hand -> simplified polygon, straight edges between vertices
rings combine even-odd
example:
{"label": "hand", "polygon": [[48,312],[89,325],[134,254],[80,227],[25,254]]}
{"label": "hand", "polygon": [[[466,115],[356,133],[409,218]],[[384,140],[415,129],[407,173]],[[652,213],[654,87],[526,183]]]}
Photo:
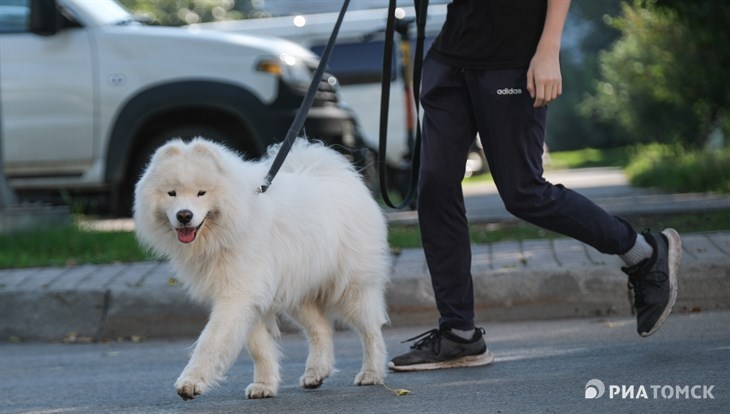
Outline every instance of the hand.
{"label": "hand", "polygon": [[559,53],[545,50],[538,47],[538,48],[530,63],[527,74],[527,89],[531,97],[535,100],[534,105],[535,108],[541,107],[556,99],[562,94],[562,82],[559,58]]}

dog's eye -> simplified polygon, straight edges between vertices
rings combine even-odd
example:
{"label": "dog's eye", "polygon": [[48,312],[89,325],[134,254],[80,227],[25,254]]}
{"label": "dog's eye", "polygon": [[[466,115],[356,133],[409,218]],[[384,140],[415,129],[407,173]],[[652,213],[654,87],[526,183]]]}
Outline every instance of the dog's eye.
{"label": "dog's eye", "polygon": [[198,192],[197,195],[199,197],[204,196],[206,193],[207,192],[202,190]]}
{"label": "dog's eye", "polygon": [[169,191],[167,194],[171,197],[175,197],[176,195],[176,191],[172,190],[174,191]]}

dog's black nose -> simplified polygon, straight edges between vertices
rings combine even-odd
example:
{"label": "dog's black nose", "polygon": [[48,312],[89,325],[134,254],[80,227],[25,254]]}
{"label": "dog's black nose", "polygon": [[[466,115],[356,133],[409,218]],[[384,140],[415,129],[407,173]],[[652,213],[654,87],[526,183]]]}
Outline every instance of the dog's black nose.
{"label": "dog's black nose", "polygon": [[193,217],[193,213],[189,210],[181,210],[177,212],[176,216],[178,221],[182,224],[186,224],[190,223]]}

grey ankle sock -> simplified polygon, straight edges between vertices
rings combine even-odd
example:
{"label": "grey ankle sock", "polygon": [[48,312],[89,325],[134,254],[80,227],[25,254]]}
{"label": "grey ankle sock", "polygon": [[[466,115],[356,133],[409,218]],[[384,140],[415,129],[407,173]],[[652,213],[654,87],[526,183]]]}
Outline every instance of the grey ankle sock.
{"label": "grey ankle sock", "polygon": [[639,234],[634,245],[627,253],[620,255],[620,257],[628,267],[633,266],[639,263],[643,260],[651,257],[653,253],[653,249],[649,243],[648,243],[643,235]]}
{"label": "grey ankle sock", "polygon": [[471,340],[474,336],[475,330],[473,329],[469,330],[465,330],[451,329],[451,333],[463,339],[467,340]]}

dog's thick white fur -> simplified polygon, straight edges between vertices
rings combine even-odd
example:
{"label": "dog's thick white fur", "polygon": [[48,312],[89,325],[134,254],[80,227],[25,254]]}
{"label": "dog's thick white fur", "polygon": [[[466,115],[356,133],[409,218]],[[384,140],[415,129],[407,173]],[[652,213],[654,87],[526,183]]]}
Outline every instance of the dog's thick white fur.
{"label": "dog's thick white fur", "polygon": [[306,388],[317,388],[334,370],[333,331],[329,316],[336,316],[353,327],[361,335],[364,354],[362,368],[354,380],[357,385],[383,383],[386,351],[381,329],[387,321],[384,295],[389,269],[386,223],[382,212],[357,173],[344,157],[321,144],[312,144],[302,139],[297,140],[272,185],[265,193],[257,194],[256,189],[262,184],[276,149],[270,149],[267,159],[258,162],[247,161],[219,144],[197,138],[188,143],[178,140],[170,141],[156,151],[135,189],[134,218],[137,236],[142,244],[169,261],[194,298],[210,306],[210,318],[196,343],[190,360],[174,385],[183,400],[204,393],[220,381],[246,344],[254,362],[254,379],[245,391],[248,398],[275,397],[280,382],[277,314],[286,313],[302,327],[309,340],[309,355],[300,384]]}

